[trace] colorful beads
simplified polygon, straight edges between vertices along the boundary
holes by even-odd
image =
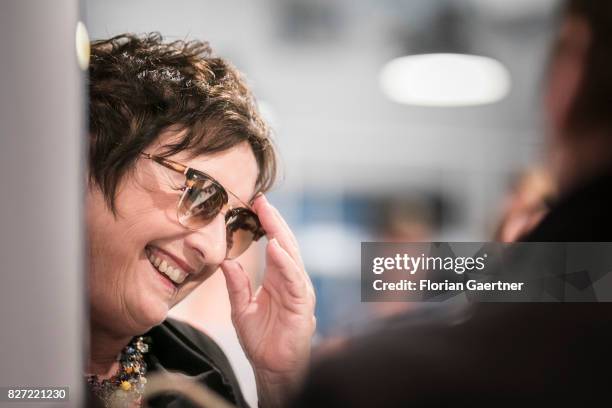
[[[92,390],[104,403],[105,407],[129,407],[140,406],[145,385],[147,381],[144,375],[146,372],[146,364],[143,354],[149,351],[149,346],[150,338],[136,337],[132,341],[128,346],[126,346],[119,357],[120,368],[118,373],[110,379],[100,380],[94,375],[87,376],[87,380]]]
[[[136,347],[139,352],[143,353],[147,353],[148,351],[148,345],[145,343],[144,342],[142,337],[141,337],[137,340],[136,345]]]

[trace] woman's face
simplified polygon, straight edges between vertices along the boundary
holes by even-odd
[[[121,183],[116,197],[117,217],[107,208],[102,194],[95,188],[89,188],[87,203],[87,224],[89,244],[89,286],[92,324],[118,335],[133,335],[141,333],[163,321],[169,310],[215,272],[225,257],[226,247],[224,215],[220,214],[204,227],[196,231],[186,229],[177,220],[177,204],[181,193],[174,189],[163,167],[151,160],[144,158],[139,160],[132,175],[127,175]],[[189,158],[188,151],[177,154],[170,159],[202,171],[212,176],[244,202],[249,202],[253,195],[258,169],[254,155],[248,143],[245,142],[219,154]],[[188,274],[181,284],[174,283],[155,266],[155,258]],[[157,145],[146,150],[155,154],[172,137],[162,135]],[[230,203],[239,206],[237,200],[230,195]],[[173,180],[180,179],[180,174],[171,176]]]

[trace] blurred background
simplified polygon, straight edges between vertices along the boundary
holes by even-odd
[[[513,184],[519,174],[542,161],[546,143],[540,96],[557,3],[553,0],[293,0],[216,1],[194,0],[87,0],[82,3],[86,25],[92,39],[106,38],[120,33],[160,31],[168,40],[192,38],[209,41],[217,54],[230,60],[245,74],[273,130],[282,162],[282,178],[268,198],[277,206],[295,232],[317,292],[318,344],[365,330],[381,317],[410,306],[387,304],[366,305],[360,303],[360,242],[365,241],[484,241],[492,239]],[[441,52],[486,56],[500,63],[503,92],[483,105],[454,103],[452,107],[406,105],[388,93],[400,79],[384,77],[385,66],[397,57]],[[187,320],[217,339],[233,363],[251,405],[257,406],[252,372],[238,344],[229,319],[229,305],[222,275],[218,273],[190,298],[172,312],[174,316]],[[253,272],[255,286],[263,271],[261,245],[244,254],[242,262]]]

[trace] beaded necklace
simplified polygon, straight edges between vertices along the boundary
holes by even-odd
[[[119,363],[120,365],[118,373],[109,379],[99,380],[98,375],[87,375],[87,381],[93,393],[104,402],[105,407],[109,408],[114,407],[129,408],[140,407],[145,385],[147,381],[145,377],[147,369],[144,359],[144,355],[149,351],[150,338],[145,338],[140,336],[133,339],[122,351],[119,357]]]

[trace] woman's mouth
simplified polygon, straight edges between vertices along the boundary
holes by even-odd
[[[155,269],[172,281],[175,285],[179,285],[184,282],[188,275],[189,274],[178,266],[170,259],[162,253],[151,247],[147,247],[145,251],[148,259]]]

